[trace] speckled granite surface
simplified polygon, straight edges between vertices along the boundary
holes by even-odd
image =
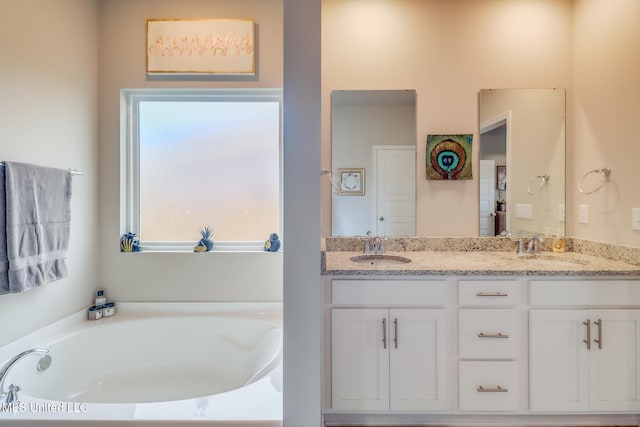
[[[566,251],[562,253],[552,253],[549,239],[541,246],[542,253],[536,257],[522,257],[515,254],[516,242],[508,238],[390,238],[385,240],[386,255],[405,257],[411,261],[406,263],[370,262],[364,261],[356,263],[351,258],[362,254],[365,238],[326,238],[322,260],[322,274],[329,275],[478,275],[575,276],[640,276],[640,248],[635,248],[566,238]]]

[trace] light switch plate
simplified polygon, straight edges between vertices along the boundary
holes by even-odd
[[[632,224],[631,226],[632,230],[640,230],[640,208],[632,208],[632,216],[631,214],[632,220]]]
[[[533,219],[533,205],[531,204],[516,204],[516,208],[515,212],[516,214],[516,218],[529,219]]]
[[[565,222],[566,208],[565,204],[559,204],[558,213],[558,220],[561,222]]]
[[[589,205],[579,205],[579,223],[586,224],[590,223],[589,222]]]

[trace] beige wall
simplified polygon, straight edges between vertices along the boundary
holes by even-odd
[[[631,208],[640,208],[640,177],[637,164],[640,157],[640,2],[636,0],[618,0],[614,2],[603,0],[576,0],[574,11],[573,60],[573,83],[574,95],[570,110],[574,113],[567,118],[574,131],[568,158],[568,206],[573,207],[573,212],[567,212],[571,221],[570,235],[592,240],[616,243],[638,247],[640,243],[640,231],[631,231]],[[577,183],[587,171],[605,166],[612,168],[610,180],[601,190],[591,195],[578,194]],[[577,207],[580,203],[590,205],[590,224],[579,224],[577,220]]]
[[[99,239],[98,233],[97,90],[97,2],[84,0],[1,0],[0,5],[0,145],[1,160],[11,160],[64,168],[74,168],[84,171],[85,175],[73,177],[73,194],[71,202],[71,232],[67,260],[69,277],[21,294],[4,295],[0,299],[0,345],[23,335],[88,306],[92,298],[97,282]]]
[[[149,253],[127,254],[119,253],[120,179],[120,88],[179,87],[261,87],[278,88],[283,86],[283,23],[282,0],[218,0],[214,1],[192,0],[106,0],[99,2],[100,54],[99,92],[100,110],[100,208],[101,214],[100,235],[100,282],[113,298],[119,301],[282,301],[282,253],[212,253],[208,254],[178,253]],[[237,78],[203,77],[147,77],[145,70],[145,20],[152,18],[209,18],[251,18],[256,22],[257,58],[257,76]],[[209,183],[208,185],[224,185],[224,183]],[[206,194],[206,184],[201,191]],[[195,240],[199,230],[194,230]]]
[[[323,0],[322,167],[331,167],[329,96],[333,89],[417,89],[418,102],[417,147],[418,151],[417,206],[417,235],[477,236],[477,173],[472,181],[450,182],[427,181],[424,177],[424,157],[426,134],[474,132],[474,166],[477,167],[477,94],[481,88],[529,88],[558,87],[567,89],[567,139],[566,232],[569,236],[640,247],[640,231],[631,231],[631,208],[640,206],[640,194],[637,190],[638,179],[632,162],[639,157],[640,78],[640,3],[635,0],[620,0],[613,4],[605,0],[543,1],[460,0],[455,2],[434,0],[379,2],[360,0]],[[600,191],[590,196],[579,194],[577,184],[585,172],[605,166],[612,167],[611,181]],[[330,209],[330,189],[326,179],[322,188],[323,220]],[[590,205],[590,224],[578,224],[579,204]],[[322,235],[330,235],[330,221],[323,221]]]
[[[473,180],[457,181],[426,181],[424,164],[426,138],[429,133],[474,133],[473,159],[476,172],[478,162],[478,91],[484,88],[512,88],[571,87],[571,50],[572,0],[544,1],[461,0],[453,1],[429,0],[396,0],[392,2],[375,2],[364,0],[323,0],[322,117],[322,166],[330,168],[330,92],[337,89],[415,89],[417,93],[417,235],[460,236],[478,235],[478,180],[475,172]],[[322,182],[323,220],[330,204],[330,187]],[[323,222],[323,235],[329,235],[328,223]]]

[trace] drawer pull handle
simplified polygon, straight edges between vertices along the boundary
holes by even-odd
[[[480,338],[509,338],[509,336],[510,335],[501,333],[491,334],[486,334],[482,332],[481,332],[476,335]]]
[[[497,385],[499,386],[492,387],[478,386],[477,391],[478,392],[494,393],[499,392],[508,392],[508,388],[504,387]]]
[[[499,292],[478,292],[477,291],[476,296],[481,297],[507,297],[508,295],[507,293]]]

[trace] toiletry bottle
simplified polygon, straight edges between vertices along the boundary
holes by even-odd
[[[106,298],[103,290],[99,290],[98,289],[97,294],[95,301],[95,305],[100,306],[106,304]]]
[[[565,242],[563,238],[559,236],[556,236],[553,240],[552,247],[552,251],[555,253],[561,253],[565,252]]]

